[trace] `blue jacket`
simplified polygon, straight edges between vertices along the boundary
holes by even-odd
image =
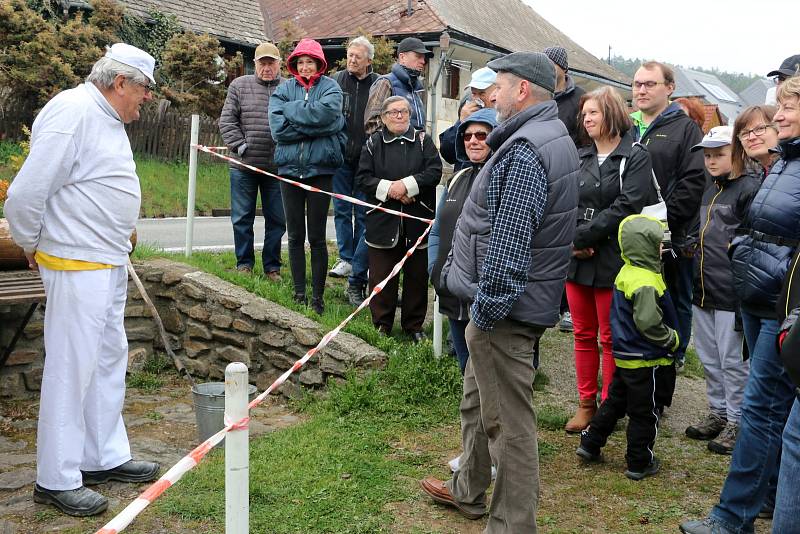
[[[779,144],[777,150],[781,157],[772,167],[769,174],[754,198],[742,227],[747,234],[736,237],[733,242],[732,265],[735,288],[743,310],[763,318],[776,319],[776,302],[789,267],[790,260],[800,238],[800,137]]]
[[[401,64],[395,63],[389,73],[378,78],[379,79],[383,78],[388,79],[391,84],[393,96],[401,96],[407,99],[411,107],[411,111],[410,124],[417,130],[424,131],[426,120],[425,106],[420,96],[424,89],[423,85],[416,76],[412,77]]]
[[[294,58],[299,55],[310,55],[316,58],[315,49],[302,49],[300,44],[287,62],[289,70],[295,76],[280,85],[269,99],[269,123],[272,136],[276,143],[275,160],[279,174],[305,179],[312,176],[333,174],[343,163],[347,139],[342,108],[343,98],[340,86],[332,79],[324,75],[312,81],[313,85],[307,88],[298,80]],[[322,56],[323,66],[322,73],[326,65]]]

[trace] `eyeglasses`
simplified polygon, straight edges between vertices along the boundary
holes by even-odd
[[[654,88],[658,85],[666,85],[666,82],[662,82],[650,81],[643,82],[633,81],[633,87],[635,90],[639,90],[644,87],[648,91]]]
[[[786,81],[787,78],[788,77],[782,74],[778,74],[780,75],[773,76],[772,79],[775,85],[778,85]]]
[[[749,138],[752,133],[757,137],[763,136],[767,129],[771,127],[774,128],[774,125],[770,125],[762,124],[751,129],[741,131],[737,136],[740,141],[743,141]]]
[[[154,92],[156,88],[155,84],[151,83],[152,82],[143,83],[137,82],[139,81],[130,80],[131,82],[144,88],[145,92],[145,93],[149,93]]]
[[[384,112],[384,115],[394,118],[400,118],[410,113],[409,110],[405,109],[403,110],[388,110]]]
[[[463,135],[465,142],[470,142],[474,136],[474,138],[479,141],[485,141],[489,133],[482,131],[472,133],[470,132],[465,132]]]

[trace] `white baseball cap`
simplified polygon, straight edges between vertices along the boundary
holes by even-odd
[[[139,70],[154,84],[156,83],[154,76],[155,60],[150,54],[134,46],[124,43],[116,43],[107,49],[105,56],[121,63]]]
[[[483,90],[495,83],[496,77],[496,72],[487,67],[480,68],[472,74],[470,82],[467,87]]]
[[[703,137],[702,141],[691,148],[691,152],[703,148],[718,148],[732,143],[733,133],[733,128],[730,126],[716,126],[718,127],[711,128],[707,134]]]

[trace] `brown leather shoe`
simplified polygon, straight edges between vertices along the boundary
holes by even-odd
[[[433,477],[428,477],[420,481],[420,485],[423,491],[432,498],[435,502],[456,508],[459,513],[466,518],[472,520],[480,519],[485,513],[477,513],[471,512],[463,508],[452,496],[443,482]]]
[[[588,427],[591,420],[597,410],[596,400],[594,398],[580,399],[579,407],[576,413],[565,425],[565,431],[569,433],[579,433]]]
[[[275,282],[281,282],[282,278],[279,271],[270,271],[266,273],[265,274],[265,275],[270,281]]]

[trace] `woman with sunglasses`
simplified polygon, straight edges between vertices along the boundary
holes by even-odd
[[[356,186],[364,192],[367,201],[392,210],[427,219],[433,219],[435,215],[435,188],[441,178],[442,166],[438,151],[430,137],[410,125],[411,108],[408,100],[400,96],[392,96],[385,100],[381,109],[382,127],[368,138],[362,151],[355,180]],[[385,278],[425,231],[427,224],[422,221],[373,209],[367,212],[365,239],[368,246],[368,281],[370,291]],[[403,293],[401,313],[401,326],[405,333],[416,343],[424,338],[422,327],[426,315],[428,298],[426,270],[427,238],[406,261],[403,270]],[[399,277],[395,276],[371,301],[370,308],[374,327],[384,335],[390,335],[393,325],[398,298]]]
[[[611,347],[610,310],[614,280],[622,265],[617,235],[619,223],[628,215],[641,212],[642,208],[657,201],[653,180],[651,160],[645,147],[634,143],[630,131],[632,124],[622,99],[616,91],[606,87],[585,94],[580,100],[579,140],[586,145],[580,149],[579,199],[577,228],[573,244],[573,256],[566,284],[566,291],[574,328],[574,347],[579,406],[576,413],[565,425],[566,432],[577,433],[586,428],[597,409],[598,375],[600,368],[600,355],[598,351],[598,331],[602,348],[602,401],[606,398],[615,368]]]

